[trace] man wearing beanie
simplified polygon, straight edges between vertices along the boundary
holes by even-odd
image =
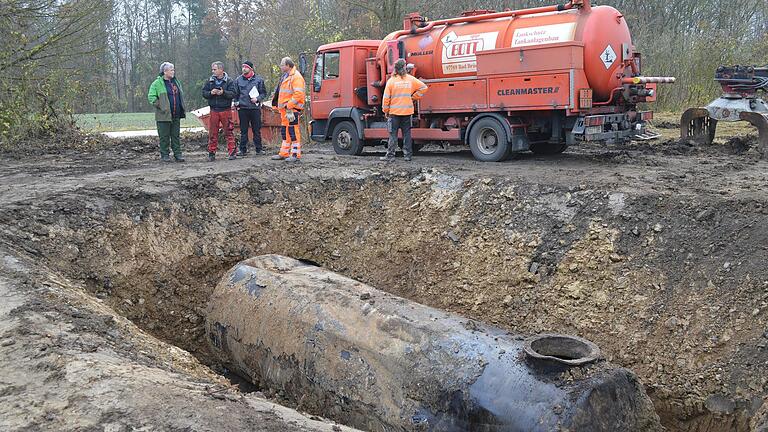
[[[249,61],[245,61],[242,65],[242,73],[235,81],[235,93],[234,91],[235,102],[238,112],[241,136],[240,143],[240,156],[246,156],[248,149],[248,131],[250,126],[253,134],[253,142],[256,155],[264,155],[260,131],[261,127],[261,103],[267,95],[264,81],[259,75],[255,74],[253,63]]]
[[[229,159],[232,160],[236,158],[236,154],[231,107],[234,96],[234,82],[226,73],[222,62],[218,61],[211,64],[212,75],[202,88],[202,96],[208,100],[210,111],[208,133],[209,131],[208,154],[208,161],[214,161],[218,145],[218,134],[220,126],[224,131]]]

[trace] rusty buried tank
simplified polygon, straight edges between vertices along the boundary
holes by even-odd
[[[277,391],[301,409],[325,416],[345,424],[369,431],[647,431],[661,429],[651,402],[631,371],[605,363],[595,345],[581,338],[558,335],[542,335],[527,339],[379,291],[359,282],[312,265],[281,256],[269,255],[241,261],[224,276],[212,295],[205,326],[213,351],[228,368],[258,385]]]

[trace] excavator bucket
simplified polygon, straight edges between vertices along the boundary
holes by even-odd
[[[690,108],[683,113],[680,123],[681,133],[681,139],[690,139],[701,144],[711,144],[714,140],[717,123],[717,120],[710,118],[707,108]]]
[[[758,146],[757,148],[760,153],[762,158],[768,157],[768,114],[753,112],[740,112],[740,119],[748,122],[758,129]]]

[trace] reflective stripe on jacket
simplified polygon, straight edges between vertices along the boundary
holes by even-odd
[[[382,105],[383,113],[391,115],[410,115],[414,113],[414,109],[413,100],[418,100],[425,94],[428,88],[424,83],[412,76],[407,74],[404,76],[396,75],[388,80],[384,91]]]
[[[303,110],[305,102],[305,81],[301,74],[294,68],[284,76],[279,86],[278,93],[278,108],[292,110]]]

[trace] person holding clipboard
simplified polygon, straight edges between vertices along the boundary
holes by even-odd
[[[261,76],[255,73],[252,61],[245,61],[242,65],[242,73],[235,81],[235,105],[238,111],[240,130],[241,134],[239,148],[239,156],[244,157],[248,152],[248,133],[249,127],[252,131],[253,135],[254,154],[259,155],[264,155],[260,131],[261,127],[261,105],[266,94],[266,89],[264,81]]]

